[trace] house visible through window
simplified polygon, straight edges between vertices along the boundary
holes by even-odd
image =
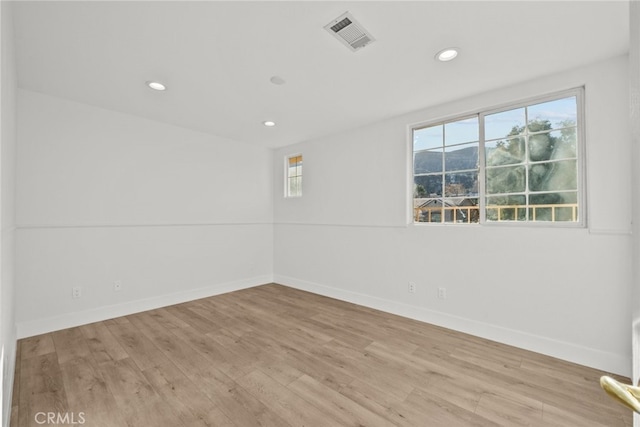
[[[286,159],[286,186],[285,193],[286,197],[302,197],[302,155],[294,155],[296,156],[291,156]]]
[[[477,114],[413,129],[413,165],[414,185],[413,214],[415,222],[438,223],[483,223],[492,222],[583,223],[584,213],[580,203],[583,184],[580,156],[583,136],[581,130],[581,102],[582,90],[574,90],[562,94],[507,108],[481,112]]]

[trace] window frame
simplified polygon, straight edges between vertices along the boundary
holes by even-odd
[[[303,173],[302,166],[304,161],[302,153],[297,153],[295,154],[285,155],[284,160],[284,198],[288,199],[292,199],[301,198],[303,194],[302,189],[302,181]],[[290,185],[292,176],[289,176],[289,172],[290,168],[289,165],[291,159],[297,158],[299,156],[301,166],[300,175],[296,175],[292,177],[299,177],[300,181],[299,194],[291,194],[291,187]]]
[[[531,227],[556,228],[587,228],[588,210],[586,192],[587,179],[586,168],[586,131],[585,90],[583,86],[526,98],[511,102],[502,103],[498,105],[450,115],[432,120],[415,123],[408,126],[408,156],[409,172],[408,177],[409,223],[418,226],[449,226],[462,225],[466,226]],[[534,221],[530,220],[518,221],[507,220],[501,221],[486,221],[486,182],[485,117],[489,115],[521,108],[529,107],[539,104],[570,97],[576,97],[576,131],[577,203],[578,207],[577,221]],[[426,128],[464,120],[477,116],[479,129],[478,148],[478,199],[479,219],[477,223],[439,222],[420,222],[415,220],[414,193],[415,174],[414,149],[414,131]],[[527,204],[522,206],[528,209],[531,205]],[[529,193],[529,189],[525,187],[525,194]],[[525,116],[525,124],[529,118]],[[528,160],[524,164],[528,165]]]

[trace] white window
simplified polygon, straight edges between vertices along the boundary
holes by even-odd
[[[285,197],[302,197],[302,155],[296,155],[287,157],[285,163],[286,178],[285,187]]]
[[[507,107],[483,111],[473,115],[413,128],[413,222],[436,223],[488,223],[492,222],[562,224],[584,225],[582,153],[583,149],[582,120],[582,88]]]

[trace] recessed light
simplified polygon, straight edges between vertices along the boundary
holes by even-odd
[[[437,53],[435,57],[438,60],[444,62],[450,61],[457,57],[459,50],[459,49],[454,47],[450,47],[442,50]]]
[[[154,90],[158,91],[162,91],[166,90],[166,86],[163,84],[159,82],[153,81],[147,81],[146,83],[148,87],[149,87]]]
[[[263,124],[264,126],[271,127],[275,126],[277,124],[273,121],[264,121]]]

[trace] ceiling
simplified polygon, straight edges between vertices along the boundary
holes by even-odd
[[[267,147],[283,146],[358,127],[407,112],[627,53],[628,49],[628,1],[499,1],[323,2],[297,1],[221,2],[153,1],[131,2],[117,1],[33,2],[14,3],[14,19],[19,87]],[[353,53],[322,28],[347,10],[378,40],[361,50]],[[444,64],[434,60],[435,53],[448,46],[458,46],[462,51],[456,60]],[[158,80],[169,86],[166,92],[154,92],[144,85],[147,80]],[[271,76],[281,76],[286,82],[283,86],[270,83]],[[268,119],[278,123],[269,129],[261,123]]]

